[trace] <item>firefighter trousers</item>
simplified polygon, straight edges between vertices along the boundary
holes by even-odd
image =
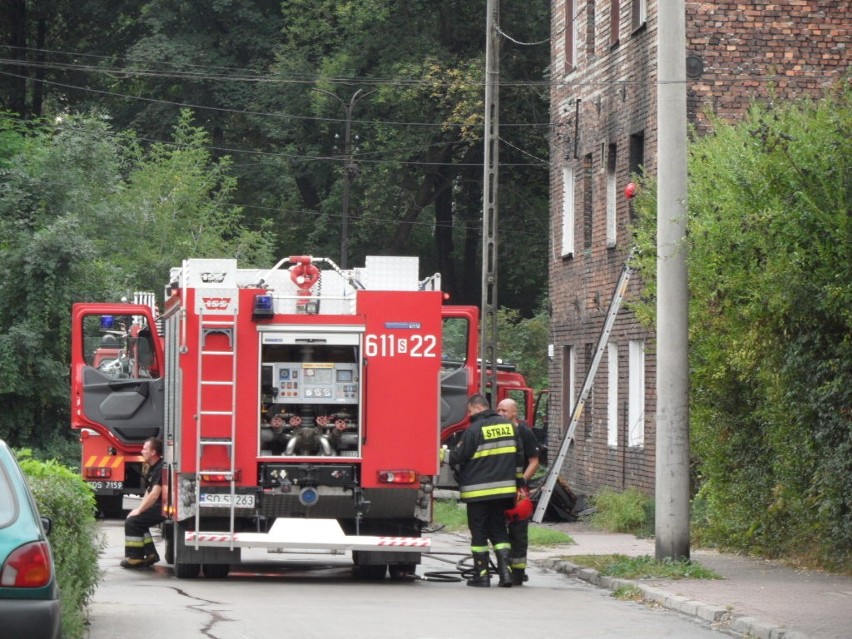
[[[161,513],[161,507],[157,505],[135,516],[128,516],[125,522],[125,558],[130,559],[143,559],[157,554],[153,539],[149,531],[150,527],[161,523],[164,519]]]
[[[520,521],[513,521],[508,524],[508,529],[511,545],[510,560],[511,568],[515,570],[521,570],[526,569],[528,546],[529,519]]]
[[[506,523],[505,510],[514,507],[514,499],[510,497],[483,501],[470,502],[466,503],[468,524],[471,535],[471,552],[488,552],[488,542],[490,541],[495,550],[510,549],[510,541]]]

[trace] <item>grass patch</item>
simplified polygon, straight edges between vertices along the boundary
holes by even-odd
[[[529,544],[532,546],[552,546],[575,543],[571,536],[561,531],[545,527],[541,527],[534,525],[530,525],[529,530]]]
[[[641,589],[633,585],[628,585],[626,586],[620,586],[612,591],[612,597],[621,600],[628,600],[640,602],[644,600],[644,595]]]
[[[592,501],[595,511],[588,519],[589,523],[595,528],[612,532],[618,532],[634,534],[638,537],[648,537],[653,534],[654,526],[654,502],[645,494],[634,488],[629,488],[621,492],[606,488],[593,497]]]
[[[565,557],[566,560],[581,566],[598,570],[602,575],[628,579],[723,579],[720,575],[696,562],[689,560],[672,561],[666,560],[659,562],[647,555],[636,557],[630,557],[619,554],[609,555],[581,555]]]
[[[443,526],[443,529],[449,532],[467,529],[467,522],[466,507],[455,500],[449,499],[443,499],[439,500],[435,500],[433,506],[433,524]]]

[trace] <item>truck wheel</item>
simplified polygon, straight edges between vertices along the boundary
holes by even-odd
[[[174,565],[174,532],[173,525],[169,523],[163,523],[161,527],[161,533],[164,544],[164,561],[168,564]]]
[[[387,565],[383,564],[378,565],[355,565],[353,568],[353,575],[357,580],[374,581],[383,580],[387,571]]]
[[[416,574],[416,564],[391,564],[389,567],[390,578],[395,581],[399,581],[409,579]]]
[[[203,570],[205,577],[212,579],[223,579],[227,577],[229,573],[230,567],[228,564],[203,564]]]
[[[174,563],[175,576],[180,579],[197,579],[200,573],[201,565],[197,563]]]

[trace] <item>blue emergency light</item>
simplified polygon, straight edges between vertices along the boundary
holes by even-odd
[[[100,328],[103,330],[109,330],[113,328],[114,324],[114,317],[110,315],[101,315],[100,318]]]
[[[274,314],[274,308],[272,296],[265,294],[255,295],[252,313],[252,320],[271,319]]]

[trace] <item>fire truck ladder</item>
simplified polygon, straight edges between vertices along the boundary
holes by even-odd
[[[201,485],[205,477],[215,476],[220,477],[224,476],[229,483],[230,491],[229,507],[230,539],[234,539],[235,519],[235,491],[236,473],[235,462],[237,379],[237,308],[232,315],[213,314],[207,315],[199,314],[198,378],[196,416],[197,421],[195,501],[196,505],[195,524],[195,531],[200,532],[201,514]],[[201,464],[205,449],[213,447],[225,448],[229,462],[227,469],[217,468],[203,468]],[[212,392],[230,393],[230,408],[226,410],[211,410],[203,405],[203,392],[206,388],[208,397],[212,387]],[[207,337],[214,334],[222,334],[228,338],[229,350],[206,350]],[[227,418],[230,424],[229,436],[222,436],[219,429],[217,436],[209,436],[209,421]],[[230,371],[229,379],[210,378],[210,369],[223,360],[231,365],[226,369]],[[222,370],[222,365],[217,365],[215,370]],[[195,549],[199,548],[196,540]]]
[[[595,376],[614,324],[621,304],[626,293],[633,270],[629,263],[636,249],[632,249],[625,262],[619,279],[614,292],[591,365],[586,375],[580,395],[575,406],[565,435],[556,458],[551,465],[540,495],[532,520],[538,523],[542,522],[560,472],[564,463],[569,448],[573,440],[574,433],[584,410],[586,402],[593,386]]]

